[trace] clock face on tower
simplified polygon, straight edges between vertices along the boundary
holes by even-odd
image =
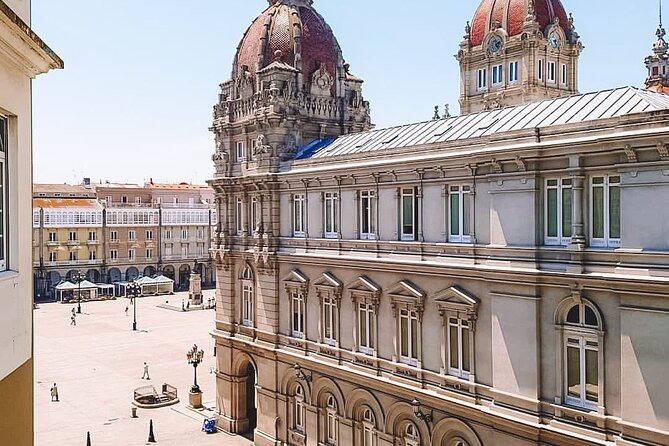
[[[548,42],[550,47],[554,49],[558,49],[560,44],[560,40],[558,35],[554,32],[551,32],[548,37]]]
[[[498,36],[494,36],[489,40],[488,45],[488,51],[493,54],[494,54],[498,53],[501,49],[503,45],[502,39]]]

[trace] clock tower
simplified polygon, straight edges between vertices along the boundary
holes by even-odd
[[[467,23],[457,58],[460,64],[461,78],[460,107],[463,114],[521,104],[544,99],[578,94],[578,58],[583,48],[575,29],[572,15],[567,16],[560,0],[482,0],[471,23]]]

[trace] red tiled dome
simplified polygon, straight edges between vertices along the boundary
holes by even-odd
[[[491,29],[493,23],[499,23],[505,30],[509,37],[521,35],[524,21],[528,13],[528,2],[534,2],[536,19],[542,31],[550,24],[554,23],[555,18],[559,18],[559,23],[567,35],[570,35],[568,17],[560,0],[482,0],[482,1],[474,16],[471,26],[470,38],[472,46],[481,45],[486,35]]]
[[[270,6],[256,18],[247,30],[237,50],[233,72],[233,77],[239,75],[245,65],[252,74],[272,63],[276,58],[276,51],[281,51],[280,61],[301,70],[305,75],[305,80],[323,64],[332,75],[336,75],[339,58],[339,46],[333,33],[322,17],[312,8],[309,0],[296,1],[278,0],[270,0]],[[296,59],[296,51],[301,52],[300,57]],[[296,47],[296,36],[301,37]],[[263,45],[265,36],[267,44]]]

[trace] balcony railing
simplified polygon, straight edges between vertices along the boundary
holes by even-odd
[[[96,240],[90,239],[86,241],[87,245],[99,245],[99,240]]]
[[[60,246],[61,244],[58,240],[50,241],[52,240],[46,242],[46,244],[47,246],[52,247]]]
[[[68,240],[67,244],[69,245],[67,246],[78,246],[80,245],[80,241],[78,240]]]

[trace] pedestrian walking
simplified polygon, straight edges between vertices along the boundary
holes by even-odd
[[[54,383],[50,390],[51,400],[53,402],[59,402],[59,398],[58,391],[56,383]]]
[[[141,379],[145,379],[150,380],[149,371],[149,365],[145,362],[144,361],[143,375]]]
[[[76,314],[76,310],[75,307],[72,307],[71,311],[74,316]]]
[[[185,306],[183,298],[182,301],[182,311],[185,311]]]
[[[125,309],[125,315],[128,316],[129,306],[126,306]]]
[[[71,316],[71,323],[70,325],[72,326],[76,326],[76,317],[74,313]]]

